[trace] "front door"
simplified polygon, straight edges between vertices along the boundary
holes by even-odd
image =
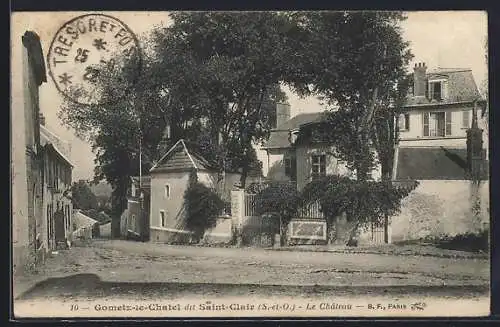
[[[55,212],[54,217],[55,233],[55,237],[56,243],[59,242],[64,242],[65,240],[65,225],[64,214],[62,210],[59,210]]]

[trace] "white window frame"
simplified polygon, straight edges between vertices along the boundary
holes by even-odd
[[[313,171],[314,171],[314,167],[318,166],[318,172],[317,176],[319,177],[323,177],[327,175],[326,171],[327,165],[327,158],[326,154],[322,153],[315,153],[311,155],[311,179],[314,179],[315,175],[316,176]],[[324,157],[324,173],[322,173],[321,168],[321,157]],[[319,158],[318,164],[314,162],[315,157]]]
[[[136,197],[136,188],[135,183],[132,183],[131,190],[131,195],[132,197]]]
[[[471,125],[471,111],[469,110],[464,110],[463,112],[462,110],[461,128],[464,129],[469,129]],[[467,117],[467,124],[464,124],[465,120],[465,117]]]
[[[432,87],[433,83],[440,83],[441,87],[441,96],[439,100],[438,98],[438,101],[442,101],[447,99],[448,95],[448,88],[447,90],[448,84],[448,80],[445,78],[438,78],[436,79],[430,79],[428,82],[428,95],[429,99],[433,100],[433,91]]]
[[[165,210],[160,210],[159,213],[159,221],[160,219],[159,226],[161,227],[165,227],[166,225],[166,219],[167,219],[166,215]]]
[[[169,199],[170,197],[171,191],[170,184],[165,184],[164,187],[164,197],[165,199]]]
[[[398,117],[398,127],[399,131],[409,131],[410,127],[410,114],[408,113],[401,113]],[[404,128],[401,128],[401,121],[405,122],[404,123]]]
[[[448,111],[428,111],[430,112],[426,112],[422,113],[422,133],[423,137],[438,138],[444,138],[453,135],[453,131],[452,112]],[[441,113],[445,114],[444,115],[444,135],[431,135],[430,116],[432,114],[439,114]],[[427,125],[427,136],[425,133],[426,128],[424,127]],[[426,115],[427,117],[427,124],[426,121]],[[448,126],[449,128],[449,133],[448,130]]]

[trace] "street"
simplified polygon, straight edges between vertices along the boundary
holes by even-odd
[[[290,252],[251,248],[209,248],[189,246],[178,246],[117,240],[94,240],[90,244],[61,251],[49,258],[45,267],[38,278],[47,277],[44,281],[22,295],[21,299],[56,297],[68,299],[123,296],[139,299],[166,294],[182,297],[193,292],[206,295],[210,293],[222,295],[252,292],[279,295],[308,296],[314,294],[318,296],[332,288],[349,295],[378,293],[383,294],[388,292],[401,295],[436,293],[444,296],[477,295],[487,294],[489,286],[489,261],[480,259],[455,259],[428,257],[367,254],[350,254],[315,252]]]
[[[179,246],[118,240],[94,240],[86,244],[59,251],[48,259],[44,268],[32,278],[30,288],[26,279],[17,279],[14,284],[18,290],[14,306],[17,316],[62,317],[155,316],[172,317],[195,316],[241,316],[243,309],[246,316],[357,316],[463,315],[468,316],[489,314],[489,261],[485,259],[456,259],[425,256],[402,256],[394,255],[280,251],[252,248],[210,248],[194,246]],[[25,291],[18,293],[24,283]],[[447,309],[442,311],[443,300]]]

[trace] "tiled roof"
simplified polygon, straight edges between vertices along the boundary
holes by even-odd
[[[463,148],[459,149],[454,148],[436,147],[400,147],[397,162],[397,166],[395,180],[402,180],[410,179],[419,180],[466,180],[467,149]],[[482,179],[487,179],[487,161],[485,161]]]
[[[200,155],[194,150],[188,149],[186,143],[183,139],[179,139],[172,147],[152,168],[150,172],[171,170],[188,169],[196,168],[197,169],[215,169],[214,165],[210,163]]]
[[[443,101],[438,102],[434,100],[433,102],[424,97],[418,97],[410,96],[407,100],[407,106],[423,105],[436,103],[440,104],[464,102],[471,102],[479,98],[481,98],[471,70],[466,68],[438,68],[427,72],[426,77],[429,79],[443,77],[448,79],[448,97]]]
[[[270,136],[266,143],[262,147],[263,149],[284,148],[290,147],[291,145],[289,138],[289,133],[290,131],[298,128],[302,125],[310,123],[319,122],[324,119],[324,112],[317,112],[315,113],[305,113],[297,115],[289,120],[285,122],[276,129],[270,132]]]

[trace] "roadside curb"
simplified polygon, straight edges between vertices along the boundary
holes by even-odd
[[[388,252],[369,250],[352,250],[330,249],[315,249],[293,248],[265,248],[265,250],[272,251],[302,252],[323,252],[343,254],[371,254],[391,256],[412,256],[433,257],[437,258],[458,259],[471,260],[476,259],[483,260],[487,260],[491,257],[488,255],[484,255],[480,254],[476,255],[457,255],[449,254],[415,253],[401,253],[393,252],[395,253]]]

